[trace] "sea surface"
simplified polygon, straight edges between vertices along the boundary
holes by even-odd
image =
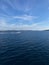
[[[49,31],[20,31],[18,32],[0,32],[0,65],[49,65]]]

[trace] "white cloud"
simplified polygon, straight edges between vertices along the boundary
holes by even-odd
[[[37,19],[39,17],[28,15],[25,15],[21,16],[13,16],[13,18],[18,19],[26,20],[30,21],[34,19]]]
[[[7,21],[5,20],[0,20],[0,30],[42,30],[49,29],[49,27],[48,22],[46,25],[48,25],[48,26],[45,26],[44,23],[45,22],[31,24],[32,25],[24,24],[15,24],[17,23],[13,24],[7,23]]]

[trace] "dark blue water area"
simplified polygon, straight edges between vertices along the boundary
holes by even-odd
[[[13,33],[5,32],[1,34],[0,32],[0,65],[49,65],[49,31],[21,31],[21,33]]]

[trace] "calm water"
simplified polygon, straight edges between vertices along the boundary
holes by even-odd
[[[23,33],[23,31],[20,33],[12,33],[6,32],[8,33],[5,32],[1,33],[0,31],[0,65],[49,65],[49,31],[43,31],[37,32],[33,31],[35,32],[29,31],[24,31]]]

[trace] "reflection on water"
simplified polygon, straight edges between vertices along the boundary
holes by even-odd
[[[8,31],[7,35],[4,31],[5,34],[0,34],[0,65],[49,65],[49,31],[33,32],[31,31],[23,31],[25,32],[22,31],[19,35],[12,32],[13,33],[9,33]]]
[[[13,34],[20,34],[22,32],[0,32],[0,34],[10,34],[8,33]]]

